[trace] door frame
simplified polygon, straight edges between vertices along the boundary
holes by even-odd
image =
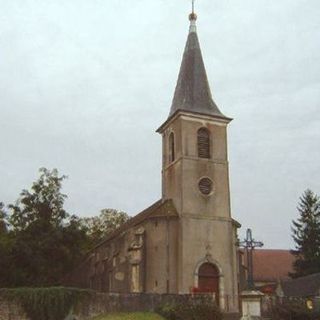
[[[198,261],[195,268],[194,275],[194,287],[198,289],[199,281],[199,270],[201,266],[205,263],[207,263],[211,264],[217,268],[219,275],[218,273],[219,289],[219,299],[218,304],[222,310],[225,306],[224,291],[225,293],[224,286],[224,276],[220,264],[210,256],[206,256],[206,257]]]

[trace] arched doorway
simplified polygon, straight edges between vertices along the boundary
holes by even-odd
[[[201,265],[198,272],[198,286],[199,292],[206,293],[214,293],[217,304],[219,304],[219,271],[216,266],[210,263],[206,262]]]

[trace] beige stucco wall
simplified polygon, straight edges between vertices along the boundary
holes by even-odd
[[[236,242],[236,226],[231,218],[227,145],[227,127],[228,121],[211,117],[180,112],[177,116],[172,119],[161,129],[163,140],[163,168],[162,172],[163,194],[163,199],[172,199],[180,216],[178,230],[178,293],[188,293],[192,287],[197,287],[197,270],[201,264],[207,261],[216,265],[220,271],[220,305],[231,311],[238,311],[238,292]],[[210,145],[211,159],[202,159],[197,156],[197,131],[202,127],[208,128],[211,135]],[[213,192],[208,197],[200,193],[197,182],[203,177],[209,177],[213,182]],[[173,131],[175,138],[175,162],[169,162],[169,136]]]
[[[125,293],[132,292],[173,293],[177,292],[177,250],[178,243],[177,236],[178,234],[177,229],[179,225],[178,219],[174,217],[158,217],[148,219],[128,229],[124,232],[95,248],[79,268],[71,275],[70,284],[107,292],[121,292]]]
[[[197,272],[200,265],[205,262],[209,262],[215,264],[220,271],[220,286],[219,284],[220,304],[223,307],[228,302],[231,309],[237,310],[238,303],[237,282],[237,271],[235,253],[235,245],[234,228],[233,223],[229,220],[218,219],[212,218],[212,220],[207,218],[206,219],[198,218],[200,219],[186,217],[181,219],[181,228],[182,238],[180,247],[181,253],[181,263],[179,293],[185,293],[190,292],[190,287],[197,287],[198,276]]]
[[[173,199],[175,205],[178,212],[184,215],[200,214],[211,216],[230,217],[229,172],[228,174],[226,123],[219,120],[214,120],[204,117],[191,117],[181,115],[168,124],[163,133],[163,149],[164,153],[163,160],[163,168],[162,172],[163,178],[163,199]],[[202,159],[197,156],[197,132],[201,127],[205,127],[210,131],[212,136],[210,149],[212,155],[211,159]],[[205,176],[211,178],[214,183],[213,196],[205,196],[201,194],[198,188],[198,181]],[[168,141],[171,131],[175,136],[176,160],[169,164],[169,145]]]
[[[177,247],[178,243],[177,238],[178,219],[169,219],[163,218],[161,219],[155,219],[149,220],[145,226],[146,230],[146,288],[146,292],[163,293],[173,293],[177,292]]]

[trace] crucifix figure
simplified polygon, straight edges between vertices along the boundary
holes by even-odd
[[[252,233],[251,229],[247,229],[246,234],[246,238],[242,241],[238,245],[244,248],[245,248],[247,260],[247,289],[250,290],[254,290],[255,288],[253,278],[253,250],[257,247],[262,247],[263,243],[259,241],[255,241],[252,237]]]

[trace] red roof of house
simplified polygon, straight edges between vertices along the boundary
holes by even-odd
[[[288,273],[293,271],[292,265],[295,259],[289,250],[281,250],[259,249],[255,249],[253,252],[253,276],[255,282],[271,282],[280,280],[284,280],[289,278]]]

